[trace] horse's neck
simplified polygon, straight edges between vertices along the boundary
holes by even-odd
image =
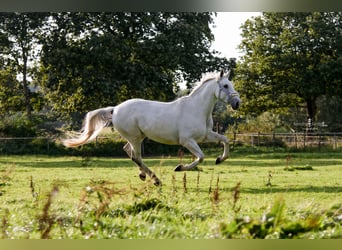
[[[196,111],[198,111],[205,116],[208,117],[212,112],[217,100],[214,94],[215,89],[212,82],[207,82],[201,87],[202,88],[197,90],[197,92],[192,95],[189,96],[189,101],[196,105]]]

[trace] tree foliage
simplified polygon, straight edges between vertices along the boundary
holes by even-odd
[[[14,75],[9,68],[2,68],[0,71],[0,118],[4,117],[6,115],[12,112],[16,112],[21,111],[21,107],[25,105],[24,104],[19,83],[14,77]]]
[[[55,111],[68,116],[74,112],[83,112],[106,105],[115,105],[127,99],[135,97],[165,101],[173,99],[178,88],[177,84],[182,78],[189,82],[199,79],[202,73],[215,70],[228,65],[228,61],[216,56],[215,52],[210,52],[210,44],[213,38],[209,25],[213,22],[212,13],[125,13],[53,13],[46,28],[45,36],[42,42],[43,48],[40,73],[38,80],[42,86]]]
[[[307,115],[315,120],[317,113],[316,99],[324,95],[331,96],[336,95],[341,97],[342,91],[342,58],[341,54],[342,34],[342,13],[323,13],[311,12],[309,13],[264,13],[260,16],[247,20],[242,27],[242,40],[240,47],[244,54],[242,61],[238,66],[238,88],[243,95],[245,112],[259,114],[265,111],[278,109],[301,105],[302,102],[306,103]]]
[[[40,34],[39,30],[46,16],[46,13],[0,13],[0,33],[1,31],[0,43],[1,47],[0,54],[1,67],[7,75],[10,71],[12,80],[7,79],[7,80],[1,82],[2,98],[6,98],[1,102],[6,102],[6,99],[11,99],[14,103],[10,102],[13,106],[17,106],[17,109],[24,109],[28,118],[30,118],[35,99],[29,88],[30,82],[28,78],[33,76],[33,63],[38,57],[36,45]],[[13,85],[18,75],[20,78],[19,86],[18,84]],[[3,108],[2,112],[5,111]]]
[[[214,38],[210,29],[214,13],[182,13],[142,12],[130,13],[126,12],[114,13],[60,12],[62,13],[0,13],[0,73],[1,83],[0,90],[1,106],[0,112],[23,112],[30,119],[33,110],[59,114],[63,117],[69,117],[74,113],[81,114],[92,109],[108,105],[114,105],[127,99],[137,97],[165,101],[173,99],[179,87],[177,83],[184,80],[189,83],[200,79],[202,73],[228,67],[229,63],[227,59],[218,57],[218,53],[210,49],[211,42]]]

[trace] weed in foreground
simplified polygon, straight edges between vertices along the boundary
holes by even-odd
[[[241,207],[242,206],[237,206],[237,204],[240,198],[240,190],[241,182],[238,182],[234,188],[232,190],[232,194],[233,202],[232,209],[236,216],[239,211],[240,211]]]
[[[188,191],[187,188],[187,183],[186,172],[184,172],[183,179],[183,191],[185,195]]]
[[[30,176],[30,188],[32,197],[34,202],[36,203],[39,199],[39,192],[37,192],[35,188],[35,184],[33,180],[33,178],[34,177]]]
[[[47,196],[47,200],[44,206],[42,214],[38,217],[39,225],[39,229],[41,233],[41,238],[43,239],[47,239],[51,237],[49,235],[52,228],[52,227],[56,221],[55,218],[56,216],[52,214],[49,213],[49,210],[51,206],[53,198],[56,196],[59,191],[59,187],[55,185],[54,185],[52,189],[48,195]]]
[[[7,230],[9,225],[8,221],[10,213],[9,214],[9,209],[6,208],[4,212],[5,212],[2,219],[1,226],[1,238],[3,239],[8,238],[8,232]]]
[[[273,177],[272,172],[273,171],[269,171],[268,173],[266,186],[268,187],[272,187],[272,185],[271,181]]]
[[[101,215],[103,215],[109,207],[109,205],[114,195],[121,195],[125,194],[125,190],[123,189],[118,189],[114,187],[115,183],[107,181],[101,180],[91,180],[91,182],[83,191],[80,198],[79,203],[79,208],[78,208],[80,216],[80,212],[85,208],[85,205],[90,203],[90,197],[93,193],[96,194],[97,200],[99,202],[94,204],[93,212],[97,221],[98,220],[100,219]],[[80,220],[79,219],[79,215],[78,217],[76,221]]]
[[[212,203],[213,201],[214,205],[218,205],[219,201],[219,176],[217,176],[216,187],[214,190],[212,198]]]
[[[196,185],[196,189],[198,193],[199,191],[200,177],[200,171],[198,171],[197,174]]]
[[[0,196],[4,195],[6,191],[5,188],[6,186],[10,186],[11,185],[10,183],[12,179],[12,177],[10,177],[10,176],[14,170],[14,167],[9,167],[9,169],[8,167],[0,177]]]

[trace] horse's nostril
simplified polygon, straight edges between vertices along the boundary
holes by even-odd
[[[235,111],[236,110],[238,109],[240,105],[240,101],[236,101],[233,105],[232,103],[232,107]]]

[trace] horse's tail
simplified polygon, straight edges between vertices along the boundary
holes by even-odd
[[[86,143],[87,142],[93,140],[100,132],[104,127],[110,123],[112,119],[113,111],[114,107],[105,107],[107,108],[103,108],[88,112],[85,118],[83,127],[82,132],[79,137],[75,138],[67,139],[62,141],[63,145],[67,147],[76,147]]]

